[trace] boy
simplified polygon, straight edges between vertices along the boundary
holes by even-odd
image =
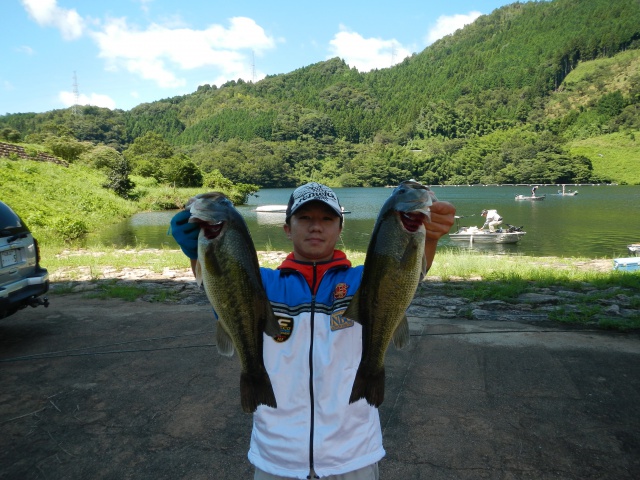
[[[308,183],[296,189],[290,197],[285,218],[284,231],[293,244],[293,251],[276,270],[261,268],[263,284],[273,309],[281,323],[281,335],[274,339],[264,335],[263,358],[279,405],[276,409],[260,405],[254,414],[249,459],[256,469],[254,480],[276,480],[318,478],[334,480],[378,480],[378,462],[384,455],[378,410],[363,399],[352,404],[348,401],[362,351],[362,328],[360,324],[333,321],[347,306],[360,284],[363,266],[353,267],[343,252],[335,249],[343,224],[343,212],[337,197],[331,189],[318,183]],[[439,238],[448,232],[454,221],[455,208],[447,202],[435,202],[431,207],[431,221],[427,226],[426,248],[427,268],[431,266]],[[197,225],[187,223],[189,212],[184,210],[172,218],[172,234],[194,265],[197,257]]]

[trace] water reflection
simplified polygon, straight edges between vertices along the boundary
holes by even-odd
[[[459,215],[466,217],[459,222],[461,226],[480,226],[484,223],[480,213],[485,208],[496,208],[508,224],[525,227],[527,234],[518,245],[498,245],[476,244],[472,248],[484,251],[541,256],[612,258],[629,256],[625,245],[640,242],[640,186],[580,186],[579,195],[572,197],[552,195],[558,188],[553,186],[538,188],[538,194],[548,194],[544,201],[536,202],[514,201],[515,193],[526,193],[525,187],[477,187],[434,187],[437,197],[455,204]],[[352,213],[345,215],[345,226],[338,247],[358,251],[366,251],[375,220],[382,205],[391,193],[391,189],[379,188],[346,188],[336,190],[342,205]],[[178,247],[168,232],[169,223],[174,211],[138,213],[126,221],[108,227],[91,238],[91,242],[119,246]],[[249,204],[238,208],[246,221],[257,249],[290,250],[291,245],[282,228],[284,213],[259,213],[254,210],[258,205],[287,204],[291,189],[269,189],[260,191],[258,197],[251,197]],[[444,247],[461,248],[445,236],[440,243]]]

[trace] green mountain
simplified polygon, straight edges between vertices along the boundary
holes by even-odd
[[[393,184],[410,177],[429,183],[576,183],[607,181],[639,183],[627,165],[637,160],[623,148],[611,167],[583,142],[598,137],[600,146],[610,135],[618,145],[621,136],[633,146],[640,126],[640,2],[636,0],[554,0],[510,4],[482,17],[393,67],[361,74],[337,58],[251,83],[235,80],[218,87],[205,85],[192,94],[142,104],[127,112],[81,106],[79,115],[72,115],[71,109],[0,116],[0,135],[46,145],[53,136],[106,145],[123,154],[136,173],[179,184],[188,180],[180,172],[199,170],[205,177],[217,171],[233,181],[269,187],[290,186],[313,179],[335,186],[372,186]],[[83,152],[69,155],[96,164],[88,145]]]

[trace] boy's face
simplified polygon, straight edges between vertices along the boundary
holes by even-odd
[[[316,262],[329,260],[333,258],[333,252],[342,229],[340,218],[332,209],[322,202],[312,201],[300,207],[290,219],[290,223],[284,225],[284,230],[293,243],[293,251],[295,259],[301,261]]]

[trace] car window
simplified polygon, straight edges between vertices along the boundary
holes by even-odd
[[[29,231],[15,212],[4,203],[0,201],[0,236],[7,236],[19,233],[28,233]]]

